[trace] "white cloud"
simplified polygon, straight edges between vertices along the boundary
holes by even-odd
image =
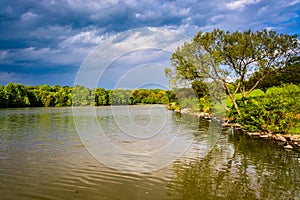
[[[259,9],[257,13],[258,17],[260,15],[266,14],[264,13],[267,12],[269,8],[268,6],[264,6],[260,8]]]
[[[30,63],[38,61],[44,64],[42,64],[43,66],[46,62],[46,64],[48,68],[55,67],[58,65],[72,65],[77,64],[79,65],[83,60],[90,50],[89,48],[78,48],[63,50],[54,49],[46,48],[41,48],[29,47],[27,48],[19,49],[12,51],[8,52],[5,54],[5,58],[0,61],[1,64],[12,64],[12,61],[20,63],[17,65],[23,65],[27,67],[32,67]],[[41,67],[39,66],[34,66],[37,67]]]
[[[219,22],[223,19],[224,19],[225,16],[223,15],[217,15],[213,16],[210,20],[210,22],[215,23],[215,22]]]
[[[102,42],[108,37],[107,34],[101,34],[101,29],[97,30],[90,28],[86,28],[90,30],[83,30],[76,34],[76,30],[72,30],[69,26],[62,27],[58,26],[52,26],[48,27],[43,27],[37,30],[32,32],[32,37],[55,40],[59,43],[55,48],[44,47],[40,48],[32,46],[26,48],[22,48],[16,49],[9,51],[0,51],[0,64],[12,64],[12,62],[18,62],[17,66],[18,65],[25,65],[30,68],[31,63],[40,62],[44,67],[48,66],[48,67],[60,65],[74,65],[79,66],[84,59],[96,46]]]
[[[102,73],[114,62],[114,66],[118,68],[119,73],[129,70],[128,68],[138,65],[148,63],[158,62],[166,64],[169,61],[170,55],[166,56],[165,51],[169,52],[173,52],[178,46],[183,44],[183,42],[189,40],[190,38],[173,30],[169,30],[165,28],[143,28],[141,29],[136,29],[124,32],[111,37],[92,51],[82,64],[77,75],[77,84],[85,85],[92,88],[95,87],[98,80]],[[162,50],[164,51],[147,51],[148,48]],[[116,74],[114,77],[110,76],[111,79],[118,78]]]
[[[135,16],[137,17],[135,18],[138,18],[142,15],[139,13],[138,12]]]
[[[135,7],[139,5],[139,2],[135,0],[124,0],[123,2],[130,7]]]
[[[83,1],[81,0],[66,0],[68,6],[74,9],[83,10],[81,9],[88,10],[94,10],[108,8],[108,7],[117,5],[119,2],[119,0],[100,0],[102,1],[96,0]]]
[[[231,10],[237,10],[241,11],[244,10],[245,7],[252,4],[256,4],[260,2],[262,0],[234,0],[236,1],[232,1],[228,3],[226,3],[227,8]]]
[[[272,17],[272,21],[274,24],[278,23],[287,22],[291,19],[299,17],[300,16],[296,13],[284,13],[280,15],[271,15]]]
[[[100,34],[101,30],[90,30],[88,31],[82,31],[69,37],[60,38],[63,40],[58,44],[57,52],[52,52],[52,54],[48,62],[53,62],[57,64],[74,64],[79,65],[84,59],[95,47],[103,42],[109,36],[106,34]]]
[[[294,5],[298,3],[300,3],[300,0],[294,0],[288,3],[289,7],[290,6]]]
[[[17,60],[38,60],[42,58],[42,56],[44,56],[49,53],[49,48],[42,48],[38,49],[33,47],[27,47],[29,48],[19,49],[13,52],[9,53],[10,55],[13,54],[13,55],[16,59]]]
[[[179,6],[174,3],[170,3],[168,4],[164,4],[163,9],[164,9],[168,10],[170,14],[177,16],[179,16],[186,15],[190,13],[190,9],[189,7],[185,8],[183,8]]]
[[[116,52],[136,49],[142,47],[154,47],[162,43],[168,49],[175,49],[179,44],[175,38],[167,38],[172,36],[169,31],[174,30],[187,34],[192,37],[199,31],[211,31],[216,28],[232,31],[241,31],[251,29],[255,31],[267,28],[286,33],[297,33],[299,29],[299,10],[300,0],[205,0],[167,1],[145,0],[89,0],[85,1],[77,0],[54,0],[31,3],[31,1],[23,1],[16,4],[11,3],[12,1],[4,0],[8,3],[0,12],[9,19],[15,19],[15,16],[21,13],[15,21],[6,20],[1,27],[3,46],[0,56],[0,62],[4,69],[7,65],[16,66],[25,65],[29,69],[33,68],[66,65],[79,66],[86,56],[99,44],[107,44],[107,38],[111,42],[108,50],[104,50],[104,58],[111,56]],[[147,26],[156,27],[152,31],[160,30],[163,34],[151,35],[136,33],[128,36],[122,40],[110,40],[109,37],[116,35],[123,31]],[[140,57],[151,61],[150,55],[145,55]],[[131,59],[139,60],[138,56]],[[119,62],[120,66],[127,63]],[[25,12],[23,8],[29,8]]]
[[[190,38],[186,35],[180,34],[180,32],[173,30],[171,30],[166,27],[149,27],[147,28],[139,29],[135,29],[128,31],[119,34],[115,40],[111,40],[111,44],[109,44],[110,48],[117,49],[125,50],[126,51],[130,51],[142,48],[154,48],[159,47],[166,50],[170,51],[174,51],[178,46],[182,44],[184,40],[186,41]]]
[[[92,44],[99,44],[104,39],[104,35],[97,35],[97,31],[93,30],[91,31],[84,31],[77,34],[66,39],[67,40],[63,43],[69,44],[78,43],[87,44],[85,43]]]
[[[21,15],[21,21],[25,21],[23,22],[28,21],[29,21],[37,18],[39,15],[29,11],[30,12],[27,12]]]

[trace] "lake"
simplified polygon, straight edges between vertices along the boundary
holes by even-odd
[[[202,120],[198,118],[169,111],[163,106],[154,105],[149,106],[80,107],[76,108],[38,108],[0,109],[0,199],[67,199],[122,200],[149,199],[153,200],[170,199],[186,200],[201,199],[300,199],[300,161],[299,154],[292,151],[286,151],[282,147],[271,141],[252,139],[227,129],[222,129],[218,123]]]

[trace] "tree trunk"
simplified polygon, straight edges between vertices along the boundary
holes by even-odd
[[[228,96],[229,95],[232,102],[234,106],[234,107],[236,110],[239,116],[241,115],[239,108],[236,101],[234,97],[234,94],[231,94],[231,92],[228,86],[229,85],[227,85],[225,80],[223,80],[224,85],[227,92],[228,92]]]
[[[237,112],[240,117],[241,114],[239,108],[236,102],[236,100],[235,100],[233,95],[229,94],[230,97],[235,109],[236,109]]]

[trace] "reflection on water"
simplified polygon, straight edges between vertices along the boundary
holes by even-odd
[[[193,141],[191,149],[169,166],[151,173],[125,173],[110,168],[102,164],[90,155],[78,137],[74,122],[71,108],[32,108],[28,109],[0,109],[0,199],[107,199],[111,200],[122,199],[260,199],[300,199],[299,158],[297,154],[285,151],[271,142],[259,140],[253,140],[240,135],[232,135],[229,131],[224,130],[217,143],[208,155],[201,154],[204,142],[207,137],[209,122],[205,121],[195,122],[195,118],[189,118],[185,115],[184,124],[181,117],[171,112],[166,112],[169,121],[167,125],[174,129],[181,123],[182,132],[176,136],[184,140]],[[97,108],[97,120],[107,126],[111,132],[111,138],[118,142],[120,138],[116,137],[111,116],[108,111],[109,107]],[[138,126],[145,126],[149,124],[149,107],[138,106],[133,108],[136,112],[132,119]],[[129,140],[126,144],[133,143]]]
[[[276,145],[266,141],[249,139],[242,135],[227,135],[222,135],[218,143],[212,151],[203,160],[186,160],[175,162],[173,168],[176,175],[174,179],[168,183],[169,195],[175,199],[181,200],[196,199],[288,199],[300,199],[300,193],[299,189],[300,185],[300,177],[299,156],[278,148]]]
[[[198,118],[190,118],[182,117],[174,120],[172,112],[167,110],[163,105],[153,105],[151,106],[113,106],[113,110],[109,107],[103,108],[79,108],[73,109],[74,113],[74,117],[79,135],[82,141],[86,146],[89,152],[97,159],[106,165],[115,169],[125,172],[149,172],[156,171],[171,164],[192,146],[194,141],[193,133],[198,132]],[[204,151],[211,143],[209,139],[213,138],[217,139],[217,137],[203,137],[201,141],[203,146],[202,150],[204,155]],[[148,122],[143,125],[137,122],[146,120],[144,116],[148,116]],[[213,136],[216,134],[206,134],[202,131],[202,135],[209,135]],[[218,134],[214,128],[211,132]]]

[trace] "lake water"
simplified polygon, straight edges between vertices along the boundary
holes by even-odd
[[[180,199],[190,200],[197,199],[300,199],[300,161],[298,153],[286,151],[271,141],[255,140],[239,134],[234,134],[228,129],[221,130],[218,124],[214,124],[191,116],[181,115],[167,110],[162,106],[114,106],[116,107],[79,108],[44,108],[0,109],[0,199],[59,199],[132,200],[139,199],[143,200]]]

